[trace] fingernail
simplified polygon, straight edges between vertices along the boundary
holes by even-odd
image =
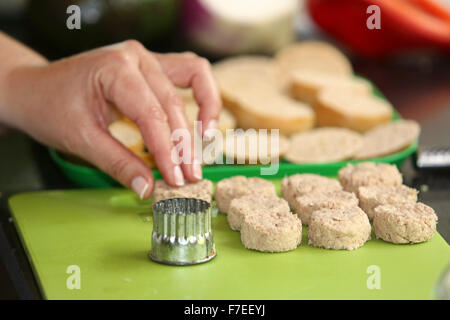
[[[208,130],[213,130],[217,129],[217,121],[215,120],[210,120],[206,126],[204,132],[204,137],[208,139],[211,139],[214,135],[213,136],[212,132],[208,132]]]
[[[132,190],[138,195],[141,200],[143,200],[146,192],[149,187],[149,184],[143,177],[139,176],[137,177],[136,177],[132,180],[131,185]]]
[[[184,177],[181,169],[180,166],[175,166],[174,168],[174,172],[175,184],[178,186],[183,186],[184,184]]]
[[[197,159],[194,159],[193,166],[193,174],[195,178],[201,180],[202,178],[202,169],[201,165]]]

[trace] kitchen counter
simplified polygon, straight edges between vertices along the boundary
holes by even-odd
[[[40,295],[24,252],[10,218],[6,200],[13,194],[26,191],[76,188],[59,171],[58,167],[51,161],[47,149],[21,133],[11,131],[0,135],[0,298],[39,298]],[[441,146],[450,146],[450,59],[436,58],[426,58],[422,57],[387,63],[381,63],[359,59],[353,59],[356,72],[372,80],[392,103],[403,117],[417,120],[421,124],[422,132],[420,139],[420,147]],[[408,159],[401,169],[405,179],[405,183],[421,190],[420,200],[434,208],[439,216],[438,230],[448,243],[450,239],[450,172],[434,175],[416,172],[412,164],[412,160]]]

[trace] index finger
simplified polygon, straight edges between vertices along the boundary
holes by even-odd
[[[158,101],[151,91],[138,69],[128,65],[126,68],[113,68],[113,72],[104,72],[100,80],[102,84],[103,91],[108,101],[114,102],[122,113],[136,123],[141,131],[146,145],[155,158],[158,168],[162,175],[169,185],[174,186],[179,186],[184,184],[184,178],[180,166],[172,161],[172,149],[171,132],[167,120],[167,116],[162,109]]]
[[[218,88],[212,73],[210,63],[205,59],[197,56],[191,53],[185,53],[181,54],[156,54],[157,59],[162,67],[163,71],[167,76],[176,86],[184,88],[191,87],[193,90],[194,96],[200,108],[198,120],[202,122],[203,133],[209,129],[215,129],[217,126],[217,122],[222,105]]]

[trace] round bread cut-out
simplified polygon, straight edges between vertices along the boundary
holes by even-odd
[[[396,166],[384,163],[364,162],[353,165],[352,163],[339,170],[338,174],[340,183],[346,191],[357,193],[360,186],[365,186],[377,185],[398,186],[402,184],[402,177]]]
[[[282,252],[296,249],[301,242],[302,234],[302,227],[301,222],[296,215],[290,214],[281,214],[277,216],[271,215],[251,215],[245,216],[241,228],[241,241],[246,248],[265,252]]]
[[[296,134],[291,137],[290,142],[290,148],[284,157],[289,161],[295,163],[325,163],[341,161],[351,158],[360,147],[362,142],[362,137],[359,133],[343,128],[320,128]]]
[[[321,248],[338,250],[342,249],[349,250],[353,250],[362,246],[370,239],[371,233],[371,226],[368,217],[360,208],[356,207],[351,207],[332,209],[324,209],[316,211],[312,214],[309,225],[308,234],[309,244]]]
[[[316,191],[309,193],[300,196],[295,199],[293,208],[295,212],[301,220],[303,224],[308,225],[313,212],[318,210],[325,209],[332,209],[350,207],[358,207],[358,200],[355,194],[341,190],[335,191]]]
[[[281,191],[283,198],[287,200],[291,208],[294,209],[295,203],[296,198],[305,194],[316,191],[335,191],[342,190],[342,187],[337,179],[333,179],[314,174],[307,174],[296,174],[286,177],[282,180],[281,187]]]
[[[368,215],[369,219],[373,219],[375,213],[374,209],[380,205],[392,204],[409,203],[413,203],[417,202],[417,195],[418,191],[416,189],[410,188],[404,185],[396,186],[372,185],[374,186],[365,186],[359,187],[357,195],[359,199],[359,205],[363,210]]]
[[[373,225],[376,237],[395,244],[414,243],[418,243],[427,241],[432,238],[436,230],[436,226],[438,218],[432,208],[422,203],[403,203],[397,204],[382,205],[375,208],[375,213],[373,221]]]
[[[217,206],[222,213],[227,213],[232,200],[247,195],[276,196],[276,191],[275,187],[271,182],[261,178],[255,177],[249,178],[242,176],[237,176],[224,179],[217,183],[215,191],[215,198]]]
[[[172,187],[168,185],[163,179],[155,181],[155,184],[153,194],[153,204],[163,200],[175,198],[193,198],[203,200],[211,203],[212,197],[212,193],[213,185],[211,181],[205,179],[197,182],[192,183],[188,183],[180,187]]]
[[[227,214],[227,218],[229,225],[232,230],[239,231],[245,216],[253,215],[256,214],[265,216],[270,215],[291,215],[290,209],[288,204],[285,200],[273,195],[269,196],[253,195],[249,195],[238,198],[232,200]]]

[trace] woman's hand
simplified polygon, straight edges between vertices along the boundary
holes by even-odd
[[[147,198],[151,194],[153,187],[153,178],[150,169],[139,159],[110,135],[107,128],[112,119],[112,105],[116,106],[118,110],[137,124],[143,136],[147,148],[153,155],[160,171],[169,185],[178,186],[183,185],[185,180],[192,182],[201,179],[201,165],[191,156],[190,164],[184,163],[178,165],[172,161],[171,154],[172,150],[171,131],[180,128],[189,129],[185,114],[183,101],[177,94],[175,87],[192,87],[196,99],[200,106],[199,119],[203,125],[203,131],[215,127],[221,105],[220,99],[208,61],[191,53],[173,54],[157,54],[146,50],[139,42],[131,40],[84,53],[48,64],[35,66],[19,66],[11,70],[3,83],[0,94],[5,100],[8,107],[8,117],[6,122],[26,132],[42,143],[76,155],[92,163],[115,178],[124,185],[131,188],[142,198]]]

